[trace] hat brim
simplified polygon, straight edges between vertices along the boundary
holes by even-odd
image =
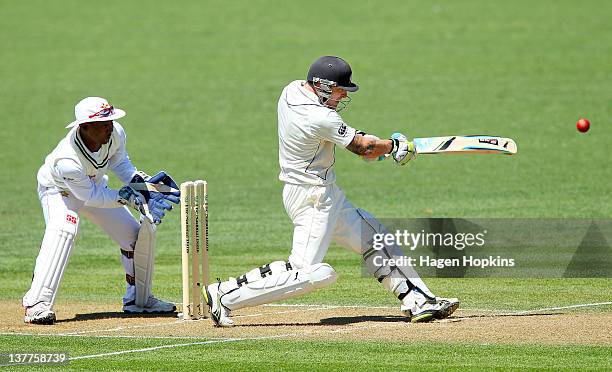
[[[74,127],[83,123],[93,122],[108,121],[113,121],[123,117],[127,114],[126,113],[123,109],[114,108],[114,112],[113,114],[106,117],[96,117],[91,119],[77,120],[74,121],[70,123],[66,126],[66,128],[70,128]]]
[[[338,87],[343,89],[349,92],[356,92],[359,88],[358,84],[350,83],[350,85],[344,86],[338,86]]]

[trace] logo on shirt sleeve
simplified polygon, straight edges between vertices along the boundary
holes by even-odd
[[[342,136],[346,136],[345,135],[347,131],[347,125],[343,123],[342,123],[340,127],[338,129],[338,134]]]

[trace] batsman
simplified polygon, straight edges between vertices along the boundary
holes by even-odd
[[[175,182],[164,172],[151,176],[137,170],[130,160],[126,150],[126,135],[123,128],[116,120],[126,115],[125,111],[110,105],[106,99],[98,97],[86,97],[75,106],[75,120],[65,128],[71,128],[66,136],[46,158],[37,175],[39,197],[43,211],[46,227],[38,255],[30,288],[22,300],[25,311],[24,322],[36,324],[52,324],[57,320],[53,307],[78,231],[80,218],[85,217],[103,230],[119,245],[127,284],[123,302],[123,310],[128,313],[166,313],[175,311],[175,304],[157,299],[151,294],[156,228],[173,203],[179,203],[179,191]],[[107,171],[112,171],[125,186],[117,190],[108,187]],[[141,213],[140,221],[136,220],[128,210],[128,206]],[[84,276],[82,283],[93,287],[96,283]]]
[[[284,184],[282,195],[285,209],[294,226],[292,250],[287,261],[276,261],[254,269],[241,276],[207,286],[205,292],[215,325],[225,327],[235,325],[229,316],[231,311],[286,299],[313,291],[335,282],[337,275],[334,269],[323,261],[331,241],[362,256],[368,271],[390,292],[400,300],[400,311],[413,322],[425,322],[450,316],[459,306],[459,299],[436,297],[411,266],[392,266],[386,264],[404,255],[398,245],[388,245],[381,249],[373,249],[373,235],[387,233],[385,227],[366,211],[354,206],[335,183],[334,163],[336,147],[344,148],[367,159],[383,159],[390,155],[398,165],[404,165],[416,156],[413,143],[403,134],[397,133],[384,140],[355,129],[344,122],[339,113],[350,101],[347,92],[356,92],[359,86],[351,81],[352,71],[348,63],[339,57],[325,56],[316,60],[309,69],[306,80],[295,80],[285,87],[278,102],[278,123],[280,179]]]

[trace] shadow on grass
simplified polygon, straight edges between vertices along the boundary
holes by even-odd
[[[267,327],[290,326],[337,326],[362,323],[363,322],[380,322],[391,323],[406,322],[410,320],[402,316],[353,316],[349,317],[338,317],[322,318],[319,322],[273,323],[242,324],[237,324],[236,327]]]
[[[459,320],[463,319],[482,318],[487,318],[508,317],[526,317],[547,316],[562,315],[566,313],[558,312],[549,312],[545,313],[537,312],[539,313],[533,312],[534,313],[526,312],[521,312],[519,313],[512,313],[490,314],[481,314],[458,316],[454,316],[448,319],[455,319]]]
[[[272,327],[311,326],[342,326],[367,322],[400,323],[409,323],[410,319],[403,316],[352,316],[348,317],[333,317],[320,319],[320,322],[270,323],[242,324],[237,324],[236,327]],[[515,317],[553,316],[563,314],[560,312],[550,312],[548,313],[517,313],[495,314],[482,314],[459,316],[453,316],[442,321],[434,320],[430,323],[452,321],[460,321],[465,319],[482,318]]]
[[[95,312],[97,313],[77,314],[72,318],[68,319],[58,319],[55,323],[73,322],[95,320],[107,319],[128,318],[176,318],[178,314],[174,312],[172,313],[148,314],[132,314],[121,312]]]

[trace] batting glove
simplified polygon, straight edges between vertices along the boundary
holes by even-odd
[[[399,165],[404,165],[414,158],[416,157],[415,147],[413,142],[408,140],[406,136],[400,133],[392,133],[391,140],[393,143],[393,147],[391,153],[395,162]]]

